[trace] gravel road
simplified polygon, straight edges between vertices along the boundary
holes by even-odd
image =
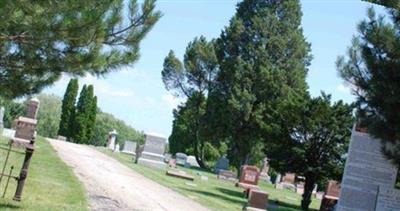
[[[120,163],[114,159],[88,146],[71,143],[52,139],[48,139],[51,144],[61,159],[68,165],[72,167],[79,180],[83,183],[88,194],[91,210],[108,210],[112,211],[117,210],[131,210],[156,211],[160,210],[181,211],[202,211],[209,210],[190,199],[143,176]]]

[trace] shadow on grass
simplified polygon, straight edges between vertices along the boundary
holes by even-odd
[[[204,191],[196,190],[185,188],[182,189],[188,191],[199,194],[201,194],[205,196],[216,198],[220,199],[227,202],[234,203],[242,205],[246,202],[242,199],[236,199],[229,197],[226,196],[222,194],[218,194],[210,192]],[[236,197],[235,195],[234,197]]]
[[[289,203],[275,200],[269,200],[268,203],[269,206],[272,206],[267,210],[280,210],[284,209],[293,210],[302,210],[300,205],[294,204]],[[317,211],[319,210],[315,209],[309,208],[309,211]]]
[[[225,194],[236,197],[240,198],[244,198],[245,196],[243,192],[239,191],[232,190],[224,188],[218,187],[216,189],[224,194]]]
[[[0,209],[4,209],[2,208],[7,209],[5,208],[10,209],[19,209],[22,207],[13,204],[0,202]]]

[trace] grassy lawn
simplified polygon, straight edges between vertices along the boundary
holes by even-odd
[[[5,197],[1,198],[3,195],[6,178],[4,178],[0,187],[0,210],[38,210],[36,211],[51,210],[89,210],[87,198],[85,191],[82,185],[74,175],[71,169],[59,159],[55,152],[48,142],[44,138],[38,137],[36,144],[37,148],[33,155],[23,193],[21,202],[16,202],[12,200],[16,187],[16,181],[11,178]],[[11,152],[8,164],[5,173],[8,174],[12,165],[14,166],[13,175],[18,176],[22,165],[24,154],[19,154]],[[3,167],[6,151],[0,149],[0,174]],[[0,137],[0,147],[6,147],[7,139]]]
[[[122,163],[133,169],[137,172],[192,199],[214,210],[241,210],[246,202],[241,189],[234,186],[234,183],[217,179],[215,174],[199,169],[190,169],[180,168],[196,176],[194,182],[164,175],[166,171],[160,171],[132,163],[132,156],[121,153],[114,153],[109,149],[102,147],[97,147],[98,150],[118,160]],[[301,210],[299,205],[300,205],[301,196],[288,190],[278,190],[273,187],[274,186],[260,180],[259,184],[261,189],[269,193],[270,204],[273,203],[280,205],[275,209],[268,209],[271,210],[288,211]],[[318,211],[321,201],[314,198],[310,207]],[[199,174],[203,175],[208,177],[208,181],[201,180]]]

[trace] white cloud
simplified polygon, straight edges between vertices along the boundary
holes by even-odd
[[[103,80],[91,75],[87,75],[86,77],[82,78],[79,79],[80,87],[82,87],[84,83],[85,84],[93,84],[96,95],[100,95],[110,97],[130,97],[134,95],[134,93],[132,90],[122,89],[117,89],[113,87],[110,83],[105,80]]]
[[[171,109],[177,108],[178,105],[183,102],[183,99],[172,95],[172,94],[167,93],[162,96],[162,99],[167,106]]]
[[[350,94],[350,90],[348,86],[346,86],[343,84],[339,84],[336,89],[338,91],[343,93]]]

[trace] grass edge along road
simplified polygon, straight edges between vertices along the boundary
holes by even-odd
[[[22,202],[14,202],[12,198],[15,192],[16,181],[11,178],[5,199],[0,198],[0,210],[27,210],[31,211],[56,210],[61,210],[82,211],[89,210],[87,195],[83,186],[74,174],[71,168],[64,163],[58,156],[50,144],[42,137],[38,137],[36,143],[36,149],[33,155],[30,166],[28,175],[22,196]],[[6,170],[7,174],[11,165],[14,165],[13,175],[18,176],[24,155],[22,154],[11,153]],[[6,150],[0,150],[0,167],[3,167]],[[4,147],[9,139],[2,137],[0,139],[0,145]],[[0,189],[1,196],[3,195],[4,187],[4,177]]]
[[[114,153],[110,150],[104,147],[94,147],[99,151],[104,153],[109,156],[114,158],[123,164],[146,177],[164,186],[176,191],[189,198],[190,198],[211,209],[220,211],[223,210],[241,210],[246,201],[246,200],[243,196],[242,189],[235,187],[234,183],[217,179],[215,174],[197,169],[191,168],[193,169],[181,168],[195,176],[194,182],[164,175],[166,171],[152,169],[141,165],[133,164],[133,156],[122,153]],[[262,190],[268,192],[270,201],[278,201],[279,207],[280,208],[268,210],[289,211],[301,210],[300,205],[301,196],[288,190],[280,190],[276,189],[271,185],[260,181],[260,186]],[[318,210],[320,205],[320,201],[314,198],[310,207],[312,210]],[[199,174],[200,174],[208,177],[208,181],[201,180]]]

